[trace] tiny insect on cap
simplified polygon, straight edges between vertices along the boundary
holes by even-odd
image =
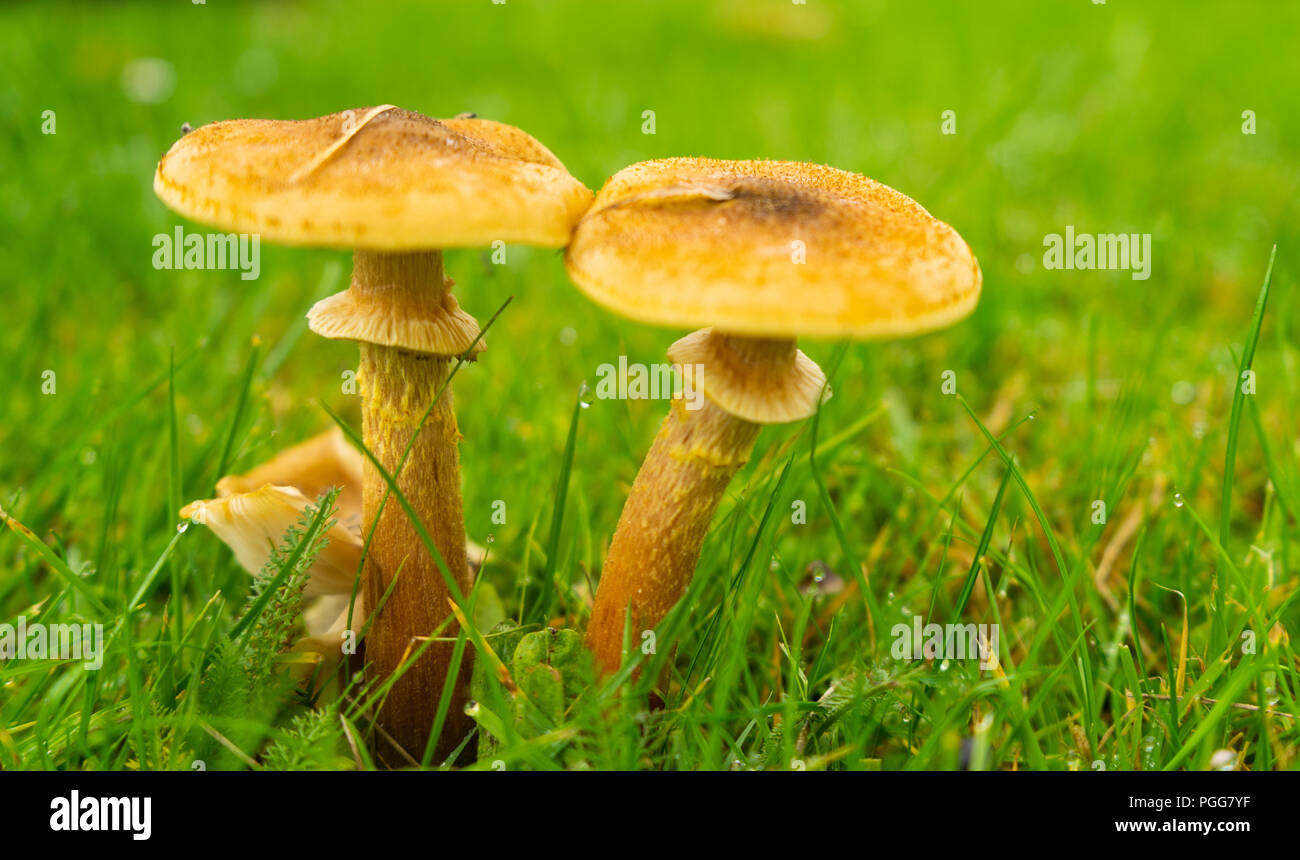
[[[593,196],[544,145],[523,131],[505,124],[469,117],[438,120],[391,106],[353,109],[310,120],[292,121],[246,119],[217,122],[190,131],[177,141],[159,163],[153,187],[160,198],[180,214],[228,231],[256,233],[273,242],[394,252],[484,246],[498,240],[558,248],[567,242],[571,228]]]
[[[571,278],[591,299],[622,315],[649,323],[686,327],[714,326],[730,334],[769,338],[806,337],[870,339],[904,337],[943,327],[969,314],[978,302],[982,277],[975,257],[957,232],[905,195],[864,176],[820,165],[778,161],[726,161],[703,158],[674,158],[633,164],[610,178],[576,228],[565,257]]]

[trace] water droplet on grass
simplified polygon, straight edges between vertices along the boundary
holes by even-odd
[[[1173,502],[1175,507],[1182,508],[1184,505],[1184,501],[1183,496],[1179,493],[1175,493],[1173,497]]]
[[[584,380],[580,387],[578,395],[580,406],[585,409],[590,407],[596,399],[593,391]]]
[[[1158,765],[1158,753],[1160,746],[1158,739],[1152,735],[1144,736],[1141,746],[1142,755],[1141,756],[1143,770],[1154,770]]]
[[[190,524],[188,520],[180,522],[177,526],[177,532],[182,533],[186,532]]]

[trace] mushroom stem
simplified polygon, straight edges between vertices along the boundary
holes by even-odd
[[[354,266],[350,292],[365,307],[382,307],[393,323],[406,319],[434,319],[441,316],[444,297],[449,294],[443,267],[442,251],[428,251],[389,253],[361,250],[354,250]]]
[[[775,370],[787,366],[795,361],[797,353],[796,340],[787,338],[755,338],[729,334],[710,328],[708,338],[721,356],[751,367]]]
[[[699,559],[702,545],[717,506],[735,473],[748,461],[761,425],[732,414],[706,395],[696,400],[701,408],[690,410],[686,399],[677,397],[638,473],[615,532],[602,571],[587,635],[588,645],[605,671],[613,671],[621,665],[625,619],[630,613],[632,641],[638,643],[642,632],[656,626],[686,591]],[[746,338],[705,331],[710,350],[732,371],[727,377],[753,370],[755,378],[765,376],[771,366],[792,364],[796,356],[794,341]],[[708,365],[683,371],[697,386],[710,375]]]
[[[444,390],[421,429],[420,422],[450,372],[452,358],[362,341],[359,379],[362,402],[363,437],[367,446],[396,482],[438,550],[462,596],[470,590],[461,495],[458,444],[460,438],[450,388]],[[367,459],[363,482],[364,534],[375,527],[364,562],[362,586],[367,606],[383,608],[375,614],[365,642],[371,680],[387,678],[449,617],[452,591],[401,505],[393,498],[383,501],[389,487],[377,468]],[[453,645],[441,642],[430,645],[389,691],[378,716],[379,725],[417,761],[425,749],[452,656]],[[419,308],[425,313],[444,306],[445,288],[440,253],[384,254],[357,251],[352,289],[363,299],[379,299],[399,314],[403,308]],[[435,761],[450,753],[467,729],[464,708],[470,674],[468,655],[463,661]],[[457,636],[454,620],[438,633],[440,638]],[[396,577],[398,582],[385,603],[382,598]],[[409,443],[412,448],[404,466],[400,465]]]

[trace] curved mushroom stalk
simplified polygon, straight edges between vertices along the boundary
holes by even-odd
[[[634,643],[641,633],[657,625],[686,591],[699,559],[702,545],[717,507],[734,474],[747,462],[762,424],[797,420],[817,409],[826,381],[818,366],[796,349],[794,340],[770,340],[732,337],[706,328],[681,339],[670,348],[669,356],[682,372],[686,388],[703,393],[694,411],[686,399],[676,398],[642,466],[624,508],[601,573],[587,640],[601,667],[609,672],[621,665],[625,619],[629,616]]]
[[[630,616],[631,642],[639,642],[641,632],[654,627],[680,599],[690,582],[715,510],[735,472],[747,462],[760,427],[736,418],[710,402],[695,412],[686,410],[682,399],[674,403],[639,471],[624,508],[604,562],[586,640],[603,670],[615,671],[622,662],[625,617]]]

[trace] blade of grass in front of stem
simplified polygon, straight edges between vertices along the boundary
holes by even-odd
[[[576,439],[580,416],[584,404],[581,392],[575,402],[554,496],[546,556],[541,585],[541,593],[533,608],[531,620],[544,625],[548,620],[554,593],[554,582],[559,553],[565,505],[576,447]]]
[[[321,404],[324,409],[358,449],[377,467],[387,484],[373,520],[370,524],[363,545],[357,575],[354,580],[348,608],[348,623],[350,627],[365,561],[372,540],[382,514],[390,497],[397,489],[395,476],[390,476],[364,442],[361,436],[327,406]],[[427,407],[406,445],[394,474],[400,475],[413,449],[416,440],[443,394],[459,371],[470,359],[481,340],[513,300],[511,295],[500,306],[457,360]],[[451,591],[459,603],[460,597],[444,559],[436,548],[432,548],[431,553]],[[427,546],[433,547],[424,528],[403,497],[403,506],[417,531]]]

